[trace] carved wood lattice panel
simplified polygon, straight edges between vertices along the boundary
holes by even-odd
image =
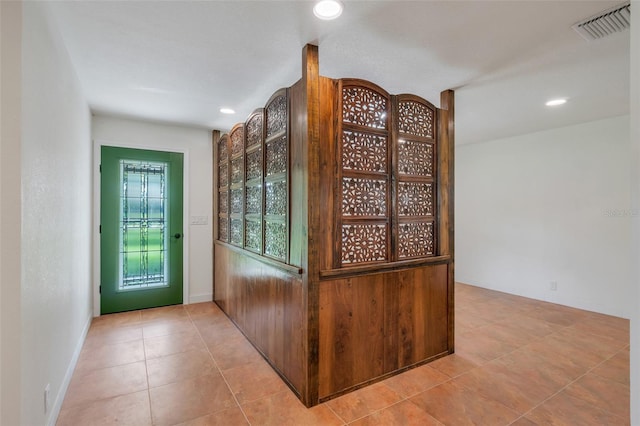
[[[231,134],[232,156],[235,156],[244,152],[244,131],[242,127],[239,127]]]
[[[229,206],[228,195],[227,191],[223,191],[219,192],[219,204],[218,213],[221,214],[228,214],[229,212]]]
[[[342,136],[342,167],[346,170],[354,170],[370,172],[387,172],[387,137],[364,133],[344,130]]]
[[[287,97],[283,95],[274,99],[268,106],[266,111],[267,117],[267,138],[268,138],[285,130],[287,126]]]
[[[423,104],[412,101],[401,101],[399,104],[398,119],[399,131],[405,133],[425,137],[433,138],[434,120],[434,111]]]
[[[243,198],[243,189],[232,189],[230,194],[231,214],[242,214]]]
[[[265,186],[265,214],[270,215],[286,215],[287,211],[287,186],[286,181],[278,181],[276,182],[267,182]]]
[[[231,185],[243,183],[243,157],[238,157],[240,158],[235,158],[231,160]]]
[[[260,252],[261,248],[262,236],[261,220],[251,220],[247,219],[245,222],[245,248],[255,251]]]
[[[386,113],[387,109],[387,99],[380,94],[370,89],[362,87],[344,87],[342,95],[342,117],[344,122],[379,129],[387,129]]]
[[[247,170],[246,173],[246,177],[247,181],[258,178],[262,177],[262,149],[257,150],[247,154],[246,162],[246,166]]]
[[[342,224],[342,264],[352,264],[382,261],[387,260],[387,251],[386,247],[387,235],[387,228],[386,224]]]
[[[246,197],[245,214],[261,214],[262,206],[262,186],[251,186],[246,188]]]
[[[243,242],[242,235],[243,222],[242,219],[237,219],[233,218],[231,219],[230,234],[230,242],[235,245],[242,246]]]
[[[277,222],[265,221],[265,254],[284,260],[286,259],[287,241],[287,228],[285,223]]]
[[[225,217],[219,217],[218,222],[218,239],[225,242],[228,242],[229,235],[228,228],[228,219]]]
[[[434,211],[433,200],[433,186],[431,183],[419,182],[400,182],[398,185],[398,213],[400,217],[413,216],[420,216],[433,215]]]
[[[384,180],[344,177],[342,181],[342,212],[343,216],[363,216],[386,217],[387,213],[387,182]]]
[[[399,225],[398,242],[398,258],[408,258],[430,256],[434,254],[434,226],[433,222],[419,222],[417,223],[402,223]]]
[[[287,168],[287,142],[286,138],[281,138],[266,145],[266,176],[273,175],[273,174],[286,172]]]
[[[257,114],[252,117],[248,122],[246,126],[247,136],[247,149],[262,143],[262,135],[263,119],[262,114]]]
[[[402,175],[408,175],[428,177],[433,177],[434,152],[433,145],[425,142],[419,142],[408,140],[400,140],[398,146],[398,172]]]
[[[226,187],[228,184],[228,163],[225,162],[219,166],[219,177],[218,184],[219,182],[219,187]]]
[[[220,164],[225,163],[228,159],[228,148],[227,139],[228,138],[225,137],[221,138],[218,144],[218,160]]]

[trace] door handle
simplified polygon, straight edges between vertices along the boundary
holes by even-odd
[[[180,233],[176,233],[174,236],[174,238],[179,239],[181,238],[181,234]]]

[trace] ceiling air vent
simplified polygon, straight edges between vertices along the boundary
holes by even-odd
[[[614,33],[623,31],[629,28],[631,19],[630,10],[630,2],[604,11],[573,25],[572,28],[577,32],[585,39],[589,41],[605,37]]]

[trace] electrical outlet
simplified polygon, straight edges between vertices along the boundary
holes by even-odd
[[[50,384],[48,384],[45,386],[44,393],[44,413],[47,414],[49,410],[50,394]]]
[[[557,291],[558,287],[558,285],[557,281],[551,281],[549,287],[551,291]]]
[[[190,219],[190,224],[193,225],[206,225],[208,221],[208,217],[206,216],[191,216]]]

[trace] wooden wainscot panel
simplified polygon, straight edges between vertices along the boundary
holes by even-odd
[[[417,364],[434,356],[448,352],[448,330],[447,323],[448,317],[447,300],[448,296],[447,275],[447,264],[441,264],[420,268],[400,271],[394,274],[388,274],[385,283],[385,308],[387,309],[385,317],[385,333],[387,337],[385,357],[385,371],[389,372]]]
[[[379,274],[322,282],[320,284],[320,310],[319,375],[320,379],[319,394],[321,399],[353,386],[366,382],[373,378],[381,376],[384,372],[384,276]]]
[[[305,387],[304,378],[306,359],[303,349],[303,329],[299,326],[303,323],[302,282],[300,275],[285,271],[250,257],[235,248],[219,243],[215,245],[215,300],[252,343],[263,355],[272,366],[290,385],[298,395],[302,395]]]
[[[395,372],[428,362],[446,354],[448,350],[448,308],[447,263],[417,268],[324,281],[320,285],[320,357],[319,364],[320,386],[319,396],[322,401],[391,375]]]

